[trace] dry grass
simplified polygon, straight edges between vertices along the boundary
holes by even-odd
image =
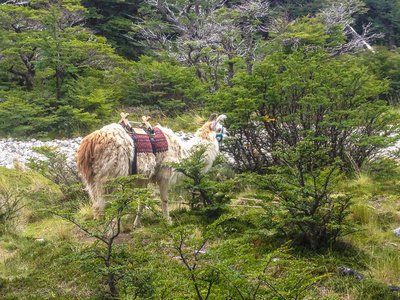
[[[28,226],[25,231],[25,235],[28,237],[41,240],[41,239],[53,241],[73,241],[74,237],[73,231],[74,225],[64,220],[57,216],[51,216],[53,217],[45,218],[38,222],[33,223]]]

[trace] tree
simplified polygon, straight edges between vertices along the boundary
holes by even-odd
[[[387,47],[379,46],[381,47],[375,47],[375,53],[368,52],[360,53],[361,64],[369,67],[378,78],[382,80],[385,79],[389,80],[390,90],[388,94],[383,95],[383,99],[385,99],[389,105],[397,105],[400,100],[399,89],[400,91],[400,75],[399,71],[400,61],[400,54],[398,50],[388,50]]]
[[[278,53],[267,56],[263,63],[257,64],[252,76],[242,73],[234,79],[234,87],[221,90],[213,96],[214,109],[227,112],[230,129],[237,138],[228,146],[228,150],[234,157],[240,171],[249,170],[265,173],[265,168],[282,163],[281,158],[274,153],[297,146],[306,139],[311,138],[317,150],[324,150],[333,164],[337,158],[343,161],[343,168],[350,170],[355,165],[359,168],[366,159],[373,157],[381,147],[386,147],[397,140],[398,124],[397,117],[389,112],[389,107],[379,99],[379,95],[387,91],[387,83],[376,79],[366,68],[359,65],[356,59],[348,57],[344,60],[330,59],[320,50],[305,51],[303,48],[288,54]]]
[[[232,199],[232,191],[234,188],[236,182],[235,178],[225,180],[222,182],[218,182],[213,174],[213,173],[223,162],[221,158],[216,160],[211,171],[204,173],[203,169],[207,164],[204,160],[207,151],[206,147],[197,147],[193,152],[189,158],[185,159],[180,163],[174,165],[175,170],[182,173],[186,176],[180,180],[182,181],[178,184],[193,195],[189,202],[192,209],[197,208],[197,210],[200,203],[201,209],[206,214],[207,218],[211,217],[220,216],[225,206]]]
[[[123,1],[114,1],[104,0],[100,1],[88,0],[81,1],[82,5],[88,10],[86,22],[85,26],[91,29],[96,35],[105,37],[109,43],[113,46],[118,54],[129,60],[137,60],[139,56],[145,52],[145,49],[130,35],[132,23],[137,21],[138,10],[144,1],[131,0]]]
[[[295,0],[297,1],[289,0],[273,0],[269,1],[272,8],[276,10],[279,10],[288,14],[289,18],[294,19],[302,17],[309,15],[313,16],[322,10],[323,8],[329,0]]]
[[[289,149],[281,149],[276,154],[282,161],[282,167],[271,167],[268,175],[250,175],[251,181],[261,190],[271,193],[266,202],[277,201],[276,207],[269,208],[268,219],[272,216],[268,229],[277,231],[288,239],[293,239],[300,243],[306,242],[312,250],[316,251],[328,245],[335,243],[338,237],[352,233],[355,226],[346,218],[350,212],[349,208],[352,204],[350,195],[335,195],[335,186],[343,176],[340,171],[340,161],[332,164],[326,149],[319,149],[312,137],[305,139]]]
[[[176,1],[148,1],[150,5],[148,10],[143,10],[142,22],[134,25],[135,32],[157,52],[169,51],[174,57],[188,65],[196,67],[197,75],[201,80],[212,84],[215,91],[219,88],[219,81],[226,73],[228,84],[232,78],[234,73],[233,66],[236,58],[244,57],[248,68],[251,73],[251,62],[255,55],[258,43],[255,37],[257,35],[261,20],[269,15],[268,3],[264,1],[248,1],[244,4],[227,8],[218,1],[195,1],[188,3]],[[227,64],[227,70],[223,67]]]
[[[79,217],[79,214],[68,209],[61,210],[55,209],[51,210],[52,213],[59,216],[75,225],[90,237],[94,238],[95,242],[85,247],[81,252],[71,254],[71,258],[79,263],[80,267],[86,271],[92,272],[101,279],[105,281],[109,288],[109,293],[113,299],[119,298],[123,294],[129,292],[130,296],[136,297],[146,295],[149,287],[148,278],[143,279],[144,274],[140,274],[139,266],[145,263],[149,258],[149,256],[144,249],[133,249],[125,242],[117,244],[116,240],[120,235],[123,221],[128,215],[137,213],[138,202],[148,203],[151,198],[149,189],[143,189],[135,188],[132,180],[139,176],[111,179],[105,187],[112,192],[107,196],[110,198],[109,205],[105,210],[102,218],[95,220],[87,220]]]
[[[126,85],[126,95],[122,102],[123,104],[133,106],[143,105],[160,108],[167,116],[175,116],[186,111],[204,107],[206,102],[207,86],[200,81],[196,76],[194,68],[187,68],[168,62],[159,62],[148,57],[143,57],[137,62],[133,63],[132,69],[129,73],[130,82]]]
[[[41,24],[37,19],[37,12],[28,7],[22,6],[16,6],[9,4],[1,5],[0,16],[0,64],[9,72],[15,76],[17,84],[24,87],[28,92],[33,90],[36,72],[34,63],[38,59],[39,51],[37,43],[40,32],[43,28]]]
[[[0,28],[3,33],[0,37],[1,60],[0,67],[5,72],[1,77],[17,84],[29,93],[17,93],[10,82],[2,82],[2,108],[8,108],[0,113],[2,131],[7,133],[16,132],[23,134],[39,133],[41,135],[58,132],[70,136],[75,131],[85,129],[110,116],[123,94],[124,84],[123,68],[127,68],[128,63],[116,55],[104,38],[96,36],[81,26],[84,19],[84,8],[75,0],[58,2],[43,2],[31,6],[3,5],[1,12],[4,18],[0,22]],[[19,112],[21,106],[26,113],[22,118]],[[37,116],[43,119],[42,124],[37,124]],[[10,116],[15,123],[9,122]]]

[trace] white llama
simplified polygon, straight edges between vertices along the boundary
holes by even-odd
[[[132,165],[134,154],[134,144],[131,137],[121,124],[129,127],[126,115],[122,113],[120,123],[108,125],[92,133],[84,138],[78,150],[77,166],[92,199],[94,212],[101,212],[106,205],[103,195],[110,192],[102,187],[108,179],[132,174]],[[144,187],[148,182],[157,183],[159,187],[163,213],[166,219],[170,221],[168,205],[168,193],[170,185],[175,183],[180,174],[169,164],[181,162],[185,158],[189,157],[191,148],[200,145],[205,145],[207,150],[204,156],[207,164],[204,171],[209,169],[219,152],[219,142],[228,135],[220,123],[227,118],[224,114],[218,117],[214,113],[205,124],[198,130],[190,143],[184,143],[168,128],[156,126],[163,133],[168,144],[168,150],[154,154],[142,153],[137,153],[137,174],[143,174],[148,180],[138,181],[137,186]],[[139,212],[134,223],[135,228],[141,226],[140,216],[143,209],[142,203],[139,207]]]

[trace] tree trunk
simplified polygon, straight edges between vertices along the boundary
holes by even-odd
[[[391,33],[388,35],[388,39],[389,45],[388,45],[390,50],[394,50],[396,47],[396,37],[392,34]]]
[[[7,70],[10,72],[18,76],[22,79],[23,83],[24,86],[25,84],[26,89],[28,92],[33,90],[34,84],[35,71],[32,69],[25,72],[24,71],[14,70],[13,67],[12,67]]]
[[[247,75],[250,75],[248,76],[252,75],[252,71],[253,65],[251,61],[249,60],[246,61],[247,67]]]
[[[57,100],[61,100],[62,95],[61,90],[62,79],[63,75],[63,71],[58,68],[56,71],[56,80],[57,96]]]
[[[233,87],[232,78],[233,80],[234,72],[234,63],[230,62],[228,62],[228,77],[227,81],[229,86],[232,87]],[[229,59],[231,59],[230,57]]]
[[[115,276],[113,273],[109,273],[108,276],[108,283],[110,291],[112,298],[116,298],[115,299],[119,298],[119,293],[116,287],[116,283]]]

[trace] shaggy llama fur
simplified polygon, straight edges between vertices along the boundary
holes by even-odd
[[[106,203],[102,195],[112,192],[102,187],[108,179],[117,177],[130,175],[132,171],[133,147],[133,140],[119,124],[111,124],[86,136],[83,140],[78,151],[77,167],[83,179],[93,203],[93,209],[97,214],[104,210]],[[191,143],[184,143],[168,128],[157,126],[164,134],[168,142],[168,150],[155,155],[146,153],[137,153],[137,174],[143,174],[148,180],[137,181],[137,187],[145,187],[150,182],[158,184],[160,192],[163,213],[168,222],[170,219],[168,205],[168,193],[170,185],[176,183],[177,179],[182,175],[174,170],[170,163],[179,163],[185,158],[189,157],[191,148],[202,144],[207,147],[205,158],[207,165],[204,171],[209,169],[219,152],[219,143],[216,135],[222,131],[222,126],[219,122],[227,118],[224,114],[215,119],[216,115],[212,115],[208,121],[197,131]],[[141,226],[140,215],[145,205],[139,204],[139,212],[134,223],[135,228]]]

